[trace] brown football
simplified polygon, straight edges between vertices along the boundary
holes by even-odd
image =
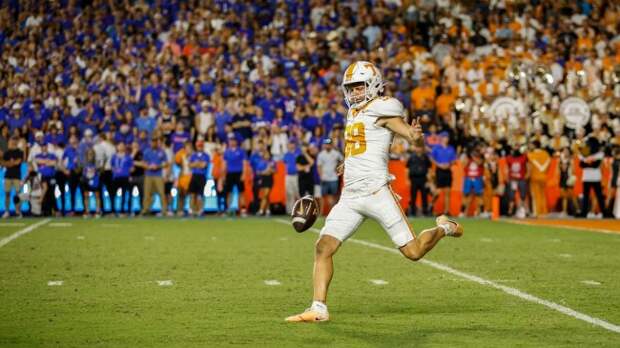
[[[319,212],[318,203],[314,197],[308,195],[303,197],[296,201],[293,208],[292,217],[292,224],[295,230],[300,233],[305,231],[309,229],[313,225],[317,218]]]

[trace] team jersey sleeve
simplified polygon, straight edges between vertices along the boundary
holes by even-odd
[[[406,117],[404,106],[400,101],[395,98],[391,97],[379,97],[377,100],[370,102],[368,109],[367,115],[375,117]]]

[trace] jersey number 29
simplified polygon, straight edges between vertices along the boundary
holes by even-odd
[[[347,125],[345,131],[345,157],[358,155],[364,153],[366,149],[365,128],[363,123],[357,122],[359,123],[355,123]]]

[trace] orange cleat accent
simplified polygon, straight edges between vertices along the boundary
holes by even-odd
[[[449,224],[453,225],[453,229],[451,231],[447,232],[446,233],[447,236],[456,237],[456,238],[461,237],[464,233],[464,228],[457,222],[456,221],[449,218],[445,215],[440,215],[440,216],[436,218],[436,224],[438,225]]]
[[[323,322],[329,320],[329,313],[323,313],[310,309],[309,309],[302,313],[288,317],[284,320],[287,322]]]

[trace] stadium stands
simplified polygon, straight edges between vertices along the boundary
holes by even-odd
[[[70,215],[88,206],[95,215],[116,211],[120,214],[138,214],[151,192],[166,192],[153,204],[153,211],[177,211],[177,204],[188,205],[180,214],[236,211],[238,191],[251,212],[258,211],[259,194],[269,194],[273,212],[284,212],[286,203],[299,195],[288,193],[284,183],[300,179],[299,191],[310,185],[320,197],[320,176],[315,165],[304,169],[307,158],[316,157],[327,138],[342,152],[346,111],[340,90],[341,74],[355,60],[370,60],[380,67],[388,84],[385,92],[400,99],[413,117],[419,117],[427,134],[427,145],[420,155],[432,160],[429,168],[417,172],[420,161],[407,161],[416,150],[398,138],[394,141],[391,167],[397,178],[394,187],[403,198],[402,205],[415,214],[417,200],[410,193],[412,179],[428,188],[433,211],[486,216],[569,214],[593,217],[620,215],[620,201],[616,198],[620,167],[620,4],[615,1],[452,1],[448,0],[330,1],[82,1],[49,2],[0,0],[0,150],[3,154],[5,200],[0,206],[7,217],[17,189],[24,211],[34,214]],[[190,177],[200,160],[190,155],[198,141],[209,156],[202,209],[198,211],[176,197],[188,191]],[[130,160],[112,160],[121,143],[125,144]],[[437,147],[454,149],[456,156],[439,160]],[[229,143],[236,142],[242,151],[231,151]],[[450,196],[450,207],[443,208],[446,194]],[[119,191],[133,199],[120,200]],[[162,209],[161,200],[171,207]]]

